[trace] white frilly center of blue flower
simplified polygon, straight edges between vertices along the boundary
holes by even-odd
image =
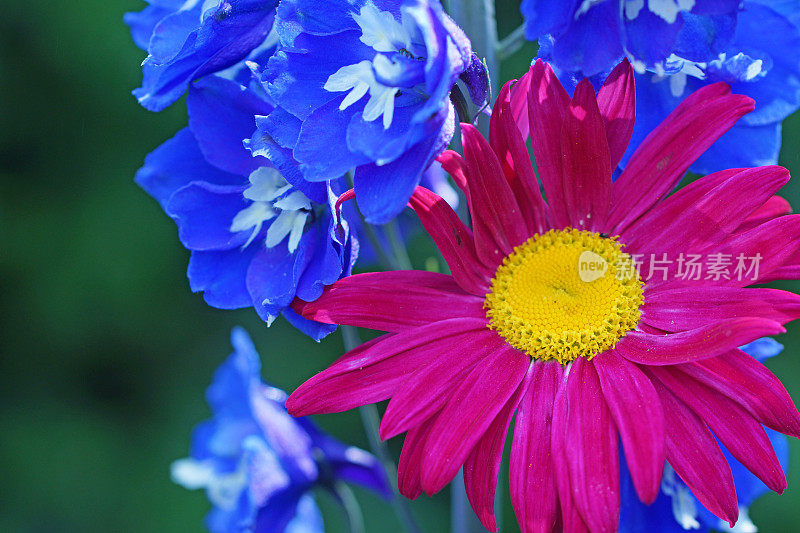
[[[392,60],[386,54],[399,53],[409,58],[414,31],[413,20],[403,14],[402,23],[397,21],[392,13],[379,10],[373,3],[368,3],[352,16],[362,31],[360,41],[377,52],[372,61],[365,60],[357,63],[341,67],[327,79],[324,89],[330,92],[349,92],[338,108],[343,111],[360,100],[368,93],[369,97],[363,113],[363,120],[371,122],[381,117],[384,129],[388,129],[393,122],[395,98],[401,88],[382,83],[376,77],[376,72],[389,79],[401,78],[407,65]]]
[[[678,477],[674,470],[669,464],[665,464],[662,478],[661,489],[663,493],[671,498],[673,515],[675,519],[682,528],[686,530],[700,529],[700,524],[697,519],[698,513],[695,501],[688,488]]]
[[[767,74],[767,69],[762,59],[754,59],[741,52],[730,57],[725,53],[721,53],[718,58],[709,62],[696,62],[687,60],[673,54],[667,59],[665,65],[657,64],[651,82],[657,83],[668,80],[671,94],[677,98],[683,96],[689,77],[705,80],[709,71],[736,73],[737,81],[746,82],[758,81]]]
[[[261,167],[250,174],[249,180],[251,185],[243,193],[245,198],[253,202],[235,215],[229,229],[230,233],[250,232],[250,236],[242,248],[249,246],[261,231],[265,222],[275,219],[266,231],[265,246],[272,249],[288,237],[288,248],[290,253],[294,252],[298,245],[311,209],[311,203],[303,193],[292,188],[275,168]]]
[[[672,24],[676,22],[678,14],[682,11],[689,11],[695,6],[696,0],[623,0],[622,10],[627,20],[633,20],[637,18],[646,4],[649,11],[663,19],[667,24]],[[588,10],[594,3],[598,3],[598,0],[584,0],[578,11],[582,9]]]

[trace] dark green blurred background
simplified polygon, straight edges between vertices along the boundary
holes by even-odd
[[[251,310],[220,312],[189,291],[185,275],[188,253],[178,244],[175,227],[154,202],[133,183],[133,175],[147,153],[186,124],[183,102],[157,115],[141,109],[129,92],[140,83],[139,64],[145,55],[132,45],[121,14],[144,6],[136,0],[74,0],[70,2],[32,0],[5,4],[0,26],[0,404],[0,532],[199,531],[208,506],[204,494],[185,490],[169,482],[169,462],[187,454],[191,427],[210,414],[202,396],[215,368],[230,351],[229,332],[236,323],[247,327],[264,358],[264,378],[290,391],[343,351],[337,334],[318,345],[279,320],[269,331]],[[764,532],[796,530],[800,519],[800,445],[792,441],[793,459],[788,491],[782,497],[767,495],[752,508],[751,515]],[[800,326],[789,326],[784,356],[769,363],[796,399],[800,397]],[[449,523],[449,501],[446,493],[430,499],[424,497],[411,505],[429,532],[445,531]],[[360,490],[369,532],[400,530],[388,507],[378,499]],[[365,447],[367,443],[356,414],[320,417],[317,422],[339,437]],[[786,121],[783,163],[800,177],[800,120]],[[504,35],[521,22],[514,1],[504,0],[498,7],[500,34]],[[504,80],[522,74],[533,50],[530,45],[503,68]],[[320,497],[329,531],[341,531],[341,518],[330,502]],[[504,531],[516,531],[516,526],[505,494]],[[800,179],[784,192],[794,205],[800,205]]]

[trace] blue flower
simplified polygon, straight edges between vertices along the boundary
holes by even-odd
[[[333,488],[338,481],[356,482],[387,497],[391,494],[383,468],[374,457],[361,449],[346,445],[322,432],[308,419],[291,417],[285,410],[286,393],[261,382],[259,357],[247,333],[242,328],[235,328],[232,334],[233,354],[218,368],[206,395],[214,416],[196,427],[193,434],[190,457],[176,461],[172,466],[172,480],[190,489],[205,489],[213,507],[205,521],[211,533],[228,533],[248,531],[259,533],[278,533],[323,532],[321,515],[309,492],[313,487]]]
[[[318,340],[334,330],[333,326],[307,321],[287,307],[296,296],[308,302],[317,299],[325,286],[350,273],[357,254],[357,245],[350,236],[346,219],[335,220],[331,215],[331,204],[336,198],[335,184],[293,182],[290,176],[283,175],[263,157],[254,157],[242,144],[255,128],[255,115],[266,115],[273,107],[254,90],[218,76],[210,76],[191,85],[187,99],[189,126],[151,153],[137,174],[136,181],[159,202],[168,215],[178,224],[180,242],[192,252],[187,275],[193,292],[203,291],[205,300],[214,307],[229,309],[253,306],[261,318],[269,324],[281,314],[302,331]]]
[[[463,33],[444,12],[438,0],[406,0],[391,2],[356,1],[285,0],[280,4],[275,24],[281,44],[263,73],[264,84],[277,105],[275,111],[258,121],[258,132],[253,141],[254,153],[266,156],[286,173],[291,165],[309,183],[338,178],[355,167],[354,181],[359,207],[369,222],[381,225],[401,212],[426,168],[451,140],[454,128],[454,111],[448,97],[455,80],[470,67],[471,94],[485,97],[473,62],[477,62]]]
[[[252,53],[260,58],[259,52],[270,47],[267,37],[273,25],[277,0],[148,0],[149,6],[140,12],[126,14],[125,21],[129,26],[135,43],[149,53],[143,64],[143,85],[132,92],[142,105],[151,111],[160,111],[178,99],[186,90],[189,83],[204,76],[226,69],[248,57]]]
[[[722,450],[732,470],[740,512],[735,528],[731,529],[728,524],[708,511],[697,499],[669,465],[665,465],[660,494],[652,505],[646,506],[638,498],[625,460],[620,461],[622,471],[620,481],[621,498],[620,533],[636,533],[643,531],[654,533],[682,533],[688,530],[706,533],[713,531],[733,532],[751,532],[756,530],[748,514],[748,507],[756,499],[769,491],[766,485],[756,477],[720,444]],[[778,354],[784,347],[770,338],[762,338],[740,348],[760,361]],[[787,437],[768,428],[765,429],[783,469],[787,469],[789,450]]]
[[[587,77],[609,71],[624,57],[628,57],[634,66],[641,70],[663,64],[672,53],[697,61],[712,60],[730,42],[736,23],[736,13],[741,0],[522,0],[521,9],[525,22],[526,37],[530,40],[545,38],[552,40],[552,60],[557,67],[565,71],[576,71]]]
[[[690,93],[705,85],[718,81],[729,82],[734,93],[748,95],[756,101],[755,110],[745,116],[698,159],[689,170],[696,173],[705,174],[727,168],[777,164],[781,140],[781,122],[800,107],[800,18],[795,5],[777,0],[745,0],[739,16],[733,41],[710,61],[698,62],[676,55],[657,73],[649,72],[637,75],[637,119],[630,147],[623,161],[625,163],[635,147]]]

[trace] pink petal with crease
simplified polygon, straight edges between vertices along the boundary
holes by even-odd
[[[524,377],[530,362],[529,357],[508,346],[486,358],[464,379],[442,411],[432,430],[426,448],[422,476],[422,485],[426,493],[432,494],[442,489],[456,474],[477,442],[517,388]]]
[[[731,94],[729,85],[719,82],[706,86],[691,94],[657,127],[644,139],[627,164],[624,171],[614,184],[609,225],[618,233],[657,202],[663,199],[678,183],[690,165],[740,118],[754,108],[754,101],[746,96]]]
[[[505,341],[495,332],[487,328],[474,333],[460,342],[444,347],[437,356],[415,371],[399,388],[392,398],[388,405],[380,425],[380,437],[385,440],[416,426],[444,407],[456,389],[476,364],[506,346]]]
[[[654,384],[661,398],[666,422],[666,453],[667,461],[696,497],[709,511],[728,522],[732,527],[736,521],[739,511],[732,473],[729,465],[711,432],[702,420],[657,380]]]
[[[678,369],[699,381],[721,392],[747,409],[759,422],[777,431],[800,438],[800,414],[785,388],[777,377],[761,363],[751,356],[740,350],[736,349],[717,357],[693,363],[678,365]]]
[[[298,387],[286,402],[287,410],[294,416],[304,416],[312,414],[340,412],[371,403],[382,401],[392,396],[403,382],[416,370],[438,356],[440,352],[450,346],[463,342],[477,331],[485,331],[486,319],[451,319],[413,329],[403,333],[385,335],[368,342],[345,354],[328,368],[314,376]]]
[[[562,366],[554,361],[547,362],[534,362],[527,390],[520,403],[517,411],[510,458],[509,475],[512,504],[522,533],[550,533],[554,528],[558,519],[558,497],[553,462],[557,459],[551,451],[551,441],[554,399],[563,375]]]
[[[497,531],[497,526],[494,514],[494,503],[499,471],[503,453],[503,449],[508,433],[509,424],[520,401],[528,389],[534,373],[529,369],[522,382],[473,449],[466,461],[463,468],[465,488],[469,500],[478,517],[484,526],[490,531]]]
[[[632,362],[648,365],[668,365],[693,361],[718,356],[734,348],[748,343],[761,337],[785,332],[784,328],[778,323],[772,320],[753,317],[745,317],[723,320],[683,332],[664,334],[653,334],[640,331],[631,331],[616,344],[615,351]]]
[[[413,500],[420,496],[423,491],[421,483],[421,469],[423,461],[425,446],[436,416],[434,415],[431,419],[408,431],[404,441],[398,464],[398,490],[404,496]]]
[[[636,97],[635,90],[634,72],[628,60],[624,59],[609,75],[598,92],[597,97],[597,103],[604,122],[609,150],[611,168],[615,169],[624,155],[631,138],[634,126]]]
[[[469,317],[480,318],[485,316],[482,299],[463,291],[451,275],[423,271],[394,271],[351,275],[327,286],[320,297],[312,302],[294,301],[291,308],[307,319],[330,324],[348,325],[390,332],[400,332],[430,323],[454,318]]]
[[[714,434],[733,456],[767,485],[773,491],[781,493],[786,489],[786,477],[773,449],[772,445],[763,427],[738,404],[724,395],[688,377],[679,370],[669,367],[653,367],[649,370],[656,377],[707,424]]]
[[[651,504],[659,493],[662,473],[665,457],[664,416],[658,396],[650,380],[636,365],[617,355],[612,349],[595,357],[593,361],[599,377],[603,395],[619,431],[625,452],[625,455],[638,496],[646,504]]]

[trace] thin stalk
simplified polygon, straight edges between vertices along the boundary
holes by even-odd
[[[384,226],[386,231],[386,232],[395,262],[400,270],[411,270],[412,266],[410,258],[403,242],[398,223],[396,218]]]
[[[411,533],[421,533],[422,531],[417,524],[405,498],[400,494],[397,485],[397,469],[386,444],[379,438],[379,414],[377,408],[373,403],[359,408],[363,426],[367,435],[371,451],[383,466],[388,478],[393,493],[391,503],[395,514],[406,532]],[[341,326],[345,349],[349,351],[360,345],[361,341],[355,328],[351,326]]]
[[[505,60],[521,49],[526,42],[525,35],[525,26],[523,23],[499,42],[497,55],[499,61]]]
[[[340,503],[345,515],[350,533],[365,533],[365,528],[363,514],[357,499],[349,486],[342,482],[337,482],[333,487],[333,492],[336,498]]]

